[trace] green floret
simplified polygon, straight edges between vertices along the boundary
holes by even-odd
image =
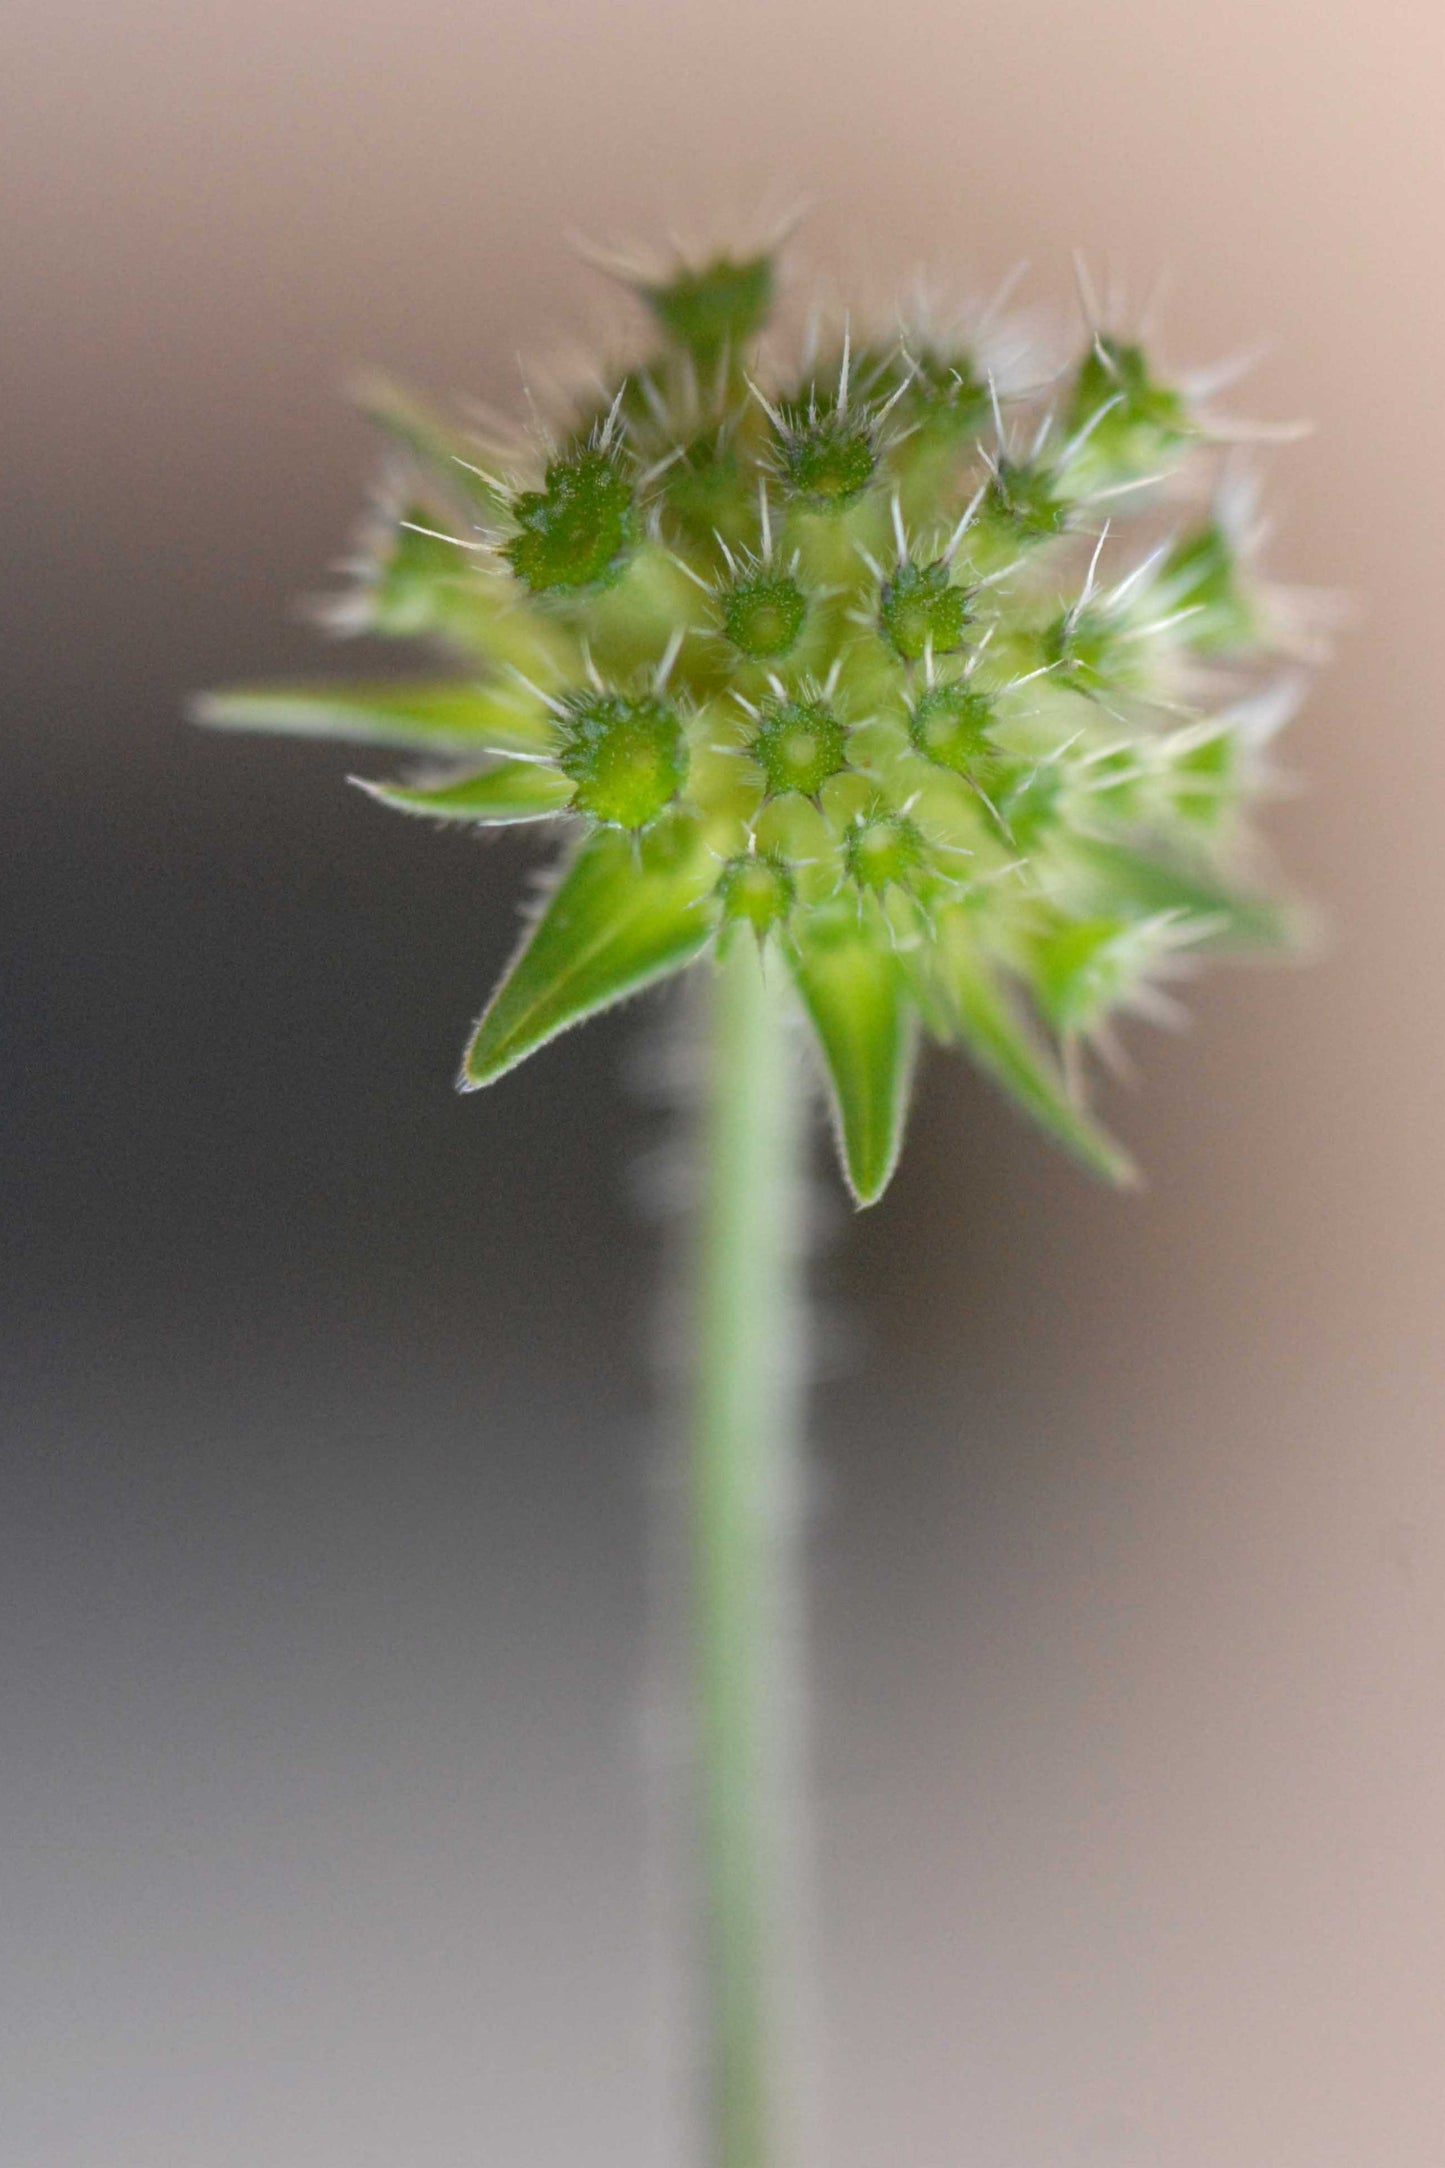
[[[772,698],[762,704],[758,724],[748,742],[748,752],[762,771],[769,796],[794,792],[815,799],[825,783],[847,767],[847,729],[828,705],[820,700]]]
[[[1175,608],[1192,611],[1188,632],[1190,643],[1206,652],[1244,650],[1259,637],[1259,614],[1247,586],[1238,549],[1222,525],[1213,520],[1181,538],[1165,560],[1159,579],[1159,590]]]
[[[909,381],[899,404],[900,421],[928,435],[954,441],[976,435],[988,420],[991,408],[988,386],[968,354],[943,352],[926,346],[908,356]]]
[[[879,622],[884,638],[898,656],[906,661],[920,661],[928,651],[940,656],[959,647],[970,616],[966,591],[952,583],[948,566],[941,560],[927,565],[905,562],[882,586],[879,603]]]
[[[611,453],[598,449],[588,449],[548,465],[543,490],[522,492],[511,508],[519,532],[504,546],[504,554],[516,574],[534,593],[583,589],[608,582],[620,571],[636,540],[636,520],[630,484]]]
[[[1066,424],[1069,437],[1083,439],[1069,463],[1076,480],[1104,484],[1161,470],[1176,461],[1193,428],[1186,402],[1178,391],[1153,379],[1142,346],[1099,335],[1078,370]]]
[[[730,431],[719,426],[692,437],[666,471],[662,484],[663,503],[686,537],[706,543],[720,534],[725,541],[740,542],[750,530],[754,504],[752,475],[745,473]]]
[[[1070,522],[1070,504],[1060,489],[1056,472],[1037,461],[1017,462],[1001,457],[985,497],[984,514],[988,520],[1007,529],[1018,541],[1039,542],[1064,534]]]
[[[679,713],[669,702],[656,698],[630,699],[614,695],[578,694],[566,702],[558,767],[576,785],[573,804],[599,823],[639,832],[649,826],[679,794],[689,770],[687,739]]]
[[[996,757],[987,735],[995,718],[993,702],[986,695],[958,682],[933,685],[920,697],[909,715],[909,738],[916,751],[934,764],[961,774],[976,773]]]
[[[847,417],[831,414],[807,419],[784,436],[779,453],[784,479],[789,490],[815,510],[838,510],[857,499],[868,487],[875,473],[875,454],[870,432]]]
[[[717,892],[725,922],[746,922],[760,938],[787,917],[796,899],[796,882],[784,860],[777,853],[742,853],[730,860],[719,877]]]
[[[740,576],[728,588],[723,595],[722,616],[724,634],[740,654],[752,660],[776,660],[788,654],[800,637],[807,615],[807,600],[792,576],[764,571]]]
[[[1010,840],[1018,850],[1026,853],[1036,850],[1058,831],[1063,813],[1064,776],[1059,765],[1050,763],[1021,766],[1010,778],[998,804],[998,810]]]
[[[700,365],[715,362],[725,349],[738,354],[768,319],[775,291],[772,257],[764,255],[740,261],[721,256],[703,269],[684,271],[668,284],[643,286],[641,291],[659,325],[676,344],[686,349]]]
[[[845,833],[844,841],[847,870],[860,887],[879,892],[893,885],[906,886],[925,865],[925,843],[916,825],[909,818],[883,811],[861,816]]]
[[[1135,629],[1127,618],[1102,607],[1088,605],[1060,612],[1045,630],[1041,650],[1058,683],[1091,698],[1126,691],[1143,682],[1146,662],[1143,642],[1133,636]]]

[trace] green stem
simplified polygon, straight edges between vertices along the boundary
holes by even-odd
[[[775,956],[765,968],[751,941],[739,933],[714,976],[704,1119],[704,1185],[698,1229],[695,1398],[693,1407],[692,1560],[710,2055],[710,2168],[786,2168],[792,2110],[782,2066],[797,2023],[786,1981],[796,1953],[797,1892],[789,1886],[789,1841],[796,1802],[788,1783],[801,1713],[788,1677],[798,1652],[797,1510],[803,1416],[802,1163],[807,1105],[798,1081],[787,985]]]

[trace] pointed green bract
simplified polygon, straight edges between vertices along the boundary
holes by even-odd
[[[677,817],[637,841],[618,831],[600,830],[587,839],[568,867],[479,1022],[466,1053],[460,1087],[472,1090],[490,1083],[562,1031],[691,962],[711,940],[715,921],[705,905],[718,873],[693,822]]]
[[[880,1198],[896,1166],[906,1116],[916,1032],[898,960],[876,930],[859,927],[848,911],[803,929],[789,947],[794,977],[816,1034],[831,1085],[845,1174],[858,1205],[867,1206]]]
[[[502,511],[502,503],[491,483],[478,471],[473,447],[411,395],[401,390],[380,374],[366,373],[357,380],[353,393],[362,412],[387,436],[409,454],[416,466],[441,485],[455,505],[471,514],[493,519]]]
[[[1035,943],[1028,963],[1028,983],[1034,1002],[1053,1033],[1066,1042],[1091,1036],[1115,1009],[1123,1010],[1167,963],[1174,950],[1193,945],[1195,925],[1168,912],[1153,918],[1117,920],[1070,920],[1045,932]]]
[[[1087,840],[1079,843],[1077,853],[1091,901],[1098,909],[1123,908],[1143,917],[1174,911],[1210,924],[1198,945],[1249,950],[1279,950],[1297,946],[1303,935],[1298,913],[1281,900],[1233,887],[1212,868],[1201,865],[1185,865],[1121,843]]]
[[[1057,1068],[1016,1012],[985,958],[979,953],[962,913],[954,913],[932,952],[931,1012],[939,1006],[951,1025],[951,1034],[967,1049],[978,1065],[1044,1128],[1088,1167],[1116,1185],[1131,1185],[1137,1178],[1131,1159],[1072,1099]]]
[[[540,753],[549,749],[556,732],[541,702],[503,689],[465,683],[400,682],[279,684],[227,687],[198,697],[193,709],[196,719],[214,727],[307,736],[402,747]]]
[[[380,534],[369,536],[369,554],[357,586],[327,611],[343,631],[369,631],[385,638],[427,638],[440,640],[492,676],[509,670],[543,683],[568,674],[581,662],[580,649],[566,626],[540,617],[521,603],[516,584],[496,571],[488,553],[467,537],[465,521],[447,518],[427,507],[410,503],[389,517]]]
[[[409,504],[388,530],[384,547],[378,548],[364,589],[352,598],[344,613],[351,627],[364,629],[384,638],[449,637],[456,623],[469,628],[475,615],[465,552],[445,529],[427,526],[439,516],[426,506]]]
[[[554,817],[568,808],[574,787],[553,768],[531,761],[505,761],[483,772],[433,787],[411,787],[359,778],[350,779],[381,804],[401,811],[446,820],[502,825]]]

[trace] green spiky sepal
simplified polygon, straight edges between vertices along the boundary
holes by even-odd
[[[1197,476],[1211,433],[1185,392],[1155,381],[1140,348],[1097,333],[1056,400],[1009,396],[969,341],[929,334],[854,347],[845,328],[810,367],[761,379],[754,345],[772,301],[773,265],[760,256],[723,259],[638,283],[664,342],[649,361],[620,373],[541,445],[481,448],[384,388],[369,403],[403,457],[403,477],[338,620],[360,630],[443,643],[455,666],[443,680],[234,688],[199,704],[205,721],[399,746],[430,758],[422,776],[361,786],[384,805],[445,821],[494,826],[561,819],[570,833],[560,869],[467,1048],[463,1088],[489,1084],[563,1029],[736,939],[757,940],[768,967],[792,974],[831,1085],[845,1172],[860,1204],[880,1195],[897,1159],[919,1031],[966,1049],[1010,1096],[1097,1173],[1127,1181],[1131,1164],[1078,1100],[1076,1047],[1104,1043],[1118,1011],[1162,1011],[1160,983],[1193,950],[1275,946],[1288,937],[1287,913],[1238,878],[1242,809],[1264,780],[1261,746],[1290,701],[1268,667],[1283,643],[1278,613],[1247,571],[1247,539],[1227,488],[1199,507]]]

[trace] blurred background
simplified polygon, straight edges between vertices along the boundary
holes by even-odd
[[[419,0],[9,0],[0,23],[4,1062],[3,1925],[0,2154],[7,2168],[678,2168],[649,1985],[642,1706],[654,1229],[633,1196],[657,1120],[625,1083],[635,1013],[580,1032],[478,1101],[450,1092],[460,1040],[509,947],[528,849],[410,828],[343,787],[343,752],[207,737],[179,720],[191,687],[327,663],[294,607],[345,545],[373,452],[340,389],[360,361],[434,391],[515,400],[516,358],[575,335],[605,292],[567,253],[567,230],[654,237],[796,188],[815,200],[799,253],[846,289],[924,262],[969,288],[1031,259],[1026,297],[1068,307],[1073,246],[1143,285],[1169,267],[1164,354],[1191,363],[1273,340],[1236,409],[1315,419],[1318,437],[1269,460],[1278,570],[1353,593],[1357,618],[1290,747],[1308,786],[1273,817],[1279,850],[1331,926],[1317,964],[1207,979],[1188,1036],[1135,1039],[1146,1088],[1106,1109],[1151,1172],[1142,1198],[1096,1193],[954,1064],[930,1066],[901,1176],[882,1211],[836,1228],[819,1273],[845,1363],[818,1396],[814,1601],[826,2163],[844,2168],[1438,2168],[1445,2155],[1445,1193],[1442,1189],[1445,873],[1443,23],[1431,3],[1138,0],[731,1]]]

